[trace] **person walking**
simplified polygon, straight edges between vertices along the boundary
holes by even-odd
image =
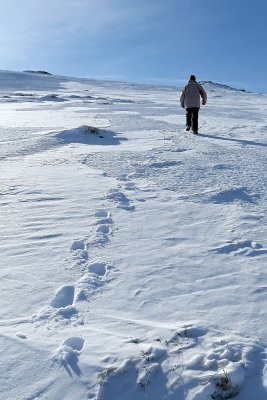
[[[200,96],[202,99],[202,105],[205,105],[207,101],[207,95],[205,91],[201,85],[196,81],[196,77],[193,75],[191,75],[187,84],[184,88],[181,95],[180,100],[182,108],[186,108],[186,130],[188,131],[191,129],[194,134],[198,134],[198,115],[200,107]]]

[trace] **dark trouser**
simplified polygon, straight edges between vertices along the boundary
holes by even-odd
[[[186,108],[186,123],[187,127],[190,127],[194,132],[198,131],[198,116],[199,108],[197,107],[192,107],[190,108]]]

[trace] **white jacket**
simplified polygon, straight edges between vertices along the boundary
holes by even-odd
[[[207,95],[205,91],[201,85],[196,81],[192,80],[190,80],[183,90],[180,98],[181,106],[181,107],[186,108],[190,108],[195,107],[200,108],[200,96],[202,99],[202,104],[205,105],[207,101]]]

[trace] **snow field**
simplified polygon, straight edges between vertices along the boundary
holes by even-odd
[[[184,112],[177,107],[178,89],[81,80],[77,81],[54,77],[47,80],[27,77],[25,87],[24,75],[5,73],[13,84],[2,86],[0,143],[1,155],[1,279],[2,301],[0,325],[0,339],[4,363],[0,366],[1,396],[7,400],[45,399],[54,400],[92,399],[99,400],[150,400],[266,399],[266,276],[265,271],[267,244],[265,228],[266,194],[266,178],[263,173],[266,163],[266,96],[239,92],[208,84],[209,105],[200,112],[201,127],[199,138],[184,132]]]

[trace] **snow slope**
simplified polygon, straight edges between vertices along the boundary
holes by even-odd
[[[242,92],[207,82],[208,105],[200,111],[200,135],[196,136],[184,131],[185,115],[179,104],[180,90],[172,87],[159,87],[2,71],[0,77],[0,162],[1,176],[0,199],[1,262],[0,267],[1,303],[0,328],[1,355],[0,374],[0,398],[7,400],[116,400],[194,400],[217,399],[263,400],[267,398],[267,371],[266,367],[267,277],[266,190],[267,96]]]

